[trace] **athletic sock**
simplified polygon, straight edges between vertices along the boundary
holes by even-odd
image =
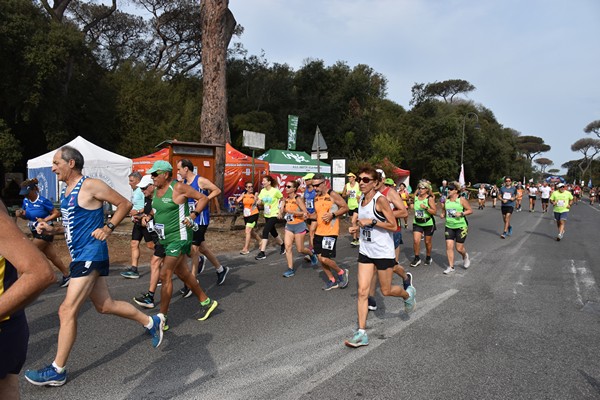
[[[224,267],[222,265],[215,271],[218,273],[222,273],[224,271]]]
[[[199,303],[203,306],[207,306],[206,305],[210,304],[211,301],[210,298],[206,297],[208,298],[204,301],[202,301]]]
[[[150,329],[154,326],[154,323],[152,317],[148,317],[149,319],[149,323],[146,325],[144,325],[145,328]]]
[[[55,361],[53,361],[52,364],[53,368],[57,371],[56,372],[60,374],[64,372],[65,371],[65,367],[60,367],[57,365]]]

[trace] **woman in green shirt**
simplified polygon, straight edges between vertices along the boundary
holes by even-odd
[[[278,234],[275,225],[278,220],[280,212],[279,204],[283,196],[279,189],[273,186],[276,182],[274,178],[269,175],[262,178],[262,182],[263,188],[258,196],[257,205],[262,204],[263,206],[263,215],[265,219],[265,223],[262,234],[262,238],[258,255],[254,258],[257,260],[261,260],[266,258],[265,251],[267,246],[269,234],[274,238],[280,246],[280,254],[285,254],[285,246],[283,240]]]
[[[422,180],[418,183],[417,192],[414,198],[413,241],[414,259],[410,267],[416,267],[421,264],[420,253],[420,243],[423,236],[424,236],[426,251],[425,265],[430,265],[432,261],[431,257],[432,247],[432,239],[435,228],[435,223],[434,216],[437,212],[435,199],[432,193],[431,184],[426,180]]]
[[[470,265],[470,261],[464,245],[468,231],[468,223],[465,216],[473,213],[468,202],[465,198],[459,196],[460,184],[457,182],[453,182],[448,185],[448,197],[442,207],[442,218],[446,219],[445,229],[446,249],[449,265],[448,269],[444,270],[444,274],[450,274],[454,272],[454,247],[461,254],[463,261],[463,266],[466,270]]]

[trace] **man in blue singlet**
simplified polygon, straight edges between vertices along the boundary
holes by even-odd
[[[314,203],[317,192],[312,185],[312,180],[315,174],[313,173],[307,173],[303,178],[305,182],[304,198],[304,202],[307,209],[309,215],[314,214],[315,210]],[[309,229],[309,246],[308,246],[311,251],[313,250],[313,243],[314,237],[317,227],[317,222],[315,219],[307,218],[305,222]],[[311,257],[306,254],[305,260],[311,262]]]
[[[55,153],[52,163],[52,171],[56,174],[59,181],[65,182],[66,186],[61,195],[62,226],[51,226],[43,222],[38,223],[37,229],[40,234],[64,234],[72,259],[70,266],[71,279],[66,296],[59,310],[60,325],[57,351],[54,361],[49,365],[38,370],[27,370],[24,375],[30,383],[40,386],[62,386],[67,380],[66,364],[77,335],[77,317],[82,306],[89,297],[98,313],[115,315],[135,321],[144,326],[152,337],[152,347],[158,347],[162,341],[164,321],[158,316],[149,317],[127,302],[114,300],[110,295],[105,277],[109,275],[109,262],[108,247],[106,241],[116,227],[127,215],[132,207],[131,203],[101,180],[83,176],[84,158],[78,150],[70,146],[64,146]],[[103,205],[105,201],[117,207],[110,221],[104,224]]]
[[[210,222],[210,207],[207,205],[198,215],[195,211],[196,200],[188,198],[190,213],[194,214],[194,221],[198,226],[198,230],[194,232],[193,237],[191,250],[192,264],[192,273],[195,277],[197,273],[202,273],[206,258],[212,263],[216,270],[217,278],[217,285],[221,285],[224,283],[229,271],[229,267],[224,267],[206,244],[205,236]],[[207,197],[210,205],[211,199],[216,198],[222,191],[209,180],[194,173],[194,167],[192,162],[187,159],[182,159],[177,164],[178,172],[184,183],[189,185],[194,189]],[[184,286],[181,293],[184,297],[188,297],[191,293],[190,289]]]
[[[32,301],[46,288],[56,281],[53,271],[47,259],[33,243],[26,238],[8,214],[4,204],[0,200],[0,267],[0,399],[10,399],[19,398],[19,387],[18,376],[25,361],[27,353],[29,334],[28,324],[25,316],[24,307]]]

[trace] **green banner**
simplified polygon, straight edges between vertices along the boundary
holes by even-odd
[[[287,149],[290,150],[295,150],[296,148],[296,142],[298,122],[298,116],[290,115],[288,115],[288,142]]]

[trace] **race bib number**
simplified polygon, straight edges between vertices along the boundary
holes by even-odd
[[[265,204],[264,209],[264,213],[265,215],[269,215],[271,213],[271,209],[270,205]]]
[[[363,240],[367,242],[371,242],[372,240],[372,232],[373,228],[371,227],[363,227],[361,230],[361,240]]]
[[[558,200],[557,202],[557,206],[560,207],[564,207],[565,205],[565,201],[563,200]]]
[[[349,192],[349,198],[356,198],[356,191],[352,190],[350,191]]]
[[[502,198],[506,200],[510,200],[512,196],[511,193],[507,192],[504,192]]]
[[[456,218],[457,210],[455,209],[447,209],[446,212],[446,217],[449,218]]]
[[[483,194],[478,194],[478,198],[481,199],[485,199],[485,195]]]
[[[154,224],[154,229],[157,234],[159,239],[162,240],[166,239],[165,238],[164,224]]]
[[[147,231],[150,232],[154,232],[155,230],[154,224],[153,220],[148,220],[146,227]]]
[[[285,221],[290,222],[292,222],[294,220],[294,216],[292,214],[288,213],[286,213],[284,217]]]
[[[424,210],[420,209],[416,209],[418,210],[415,210],[415,217],[420,219],[424,218]]]
[[[251,215],[251,209],[247,208],[244,208],[243,211],[243,216],[246,217],[252,216]]]
[[[322,248],[326,250],[333,250],[335,244],[336,238],[332,237],[324,237],[322,241]]]
[[[306,207],[309,209],[314,209],[314,199],[308,199],[306,203]]]
[[[28,221],[27,225],[30,229],[31,230],[35,230],[35,229],[37,226],[37,221]]]

